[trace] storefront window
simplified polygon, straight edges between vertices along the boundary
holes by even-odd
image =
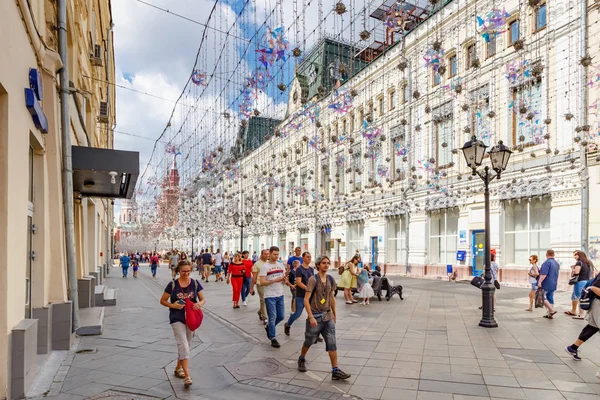
[[[430,235],[429,262],[432,264],[452,264],[456,258],[458,235],[458,220],[459,216],[458,211],[448,209],[432,212],[431,211],[429,220],[430,224]]]
[[[361,221],[361,223],[355,223],[349,224],[348,229],[347,257],[349,261],[349,259],[354,256],[357,249],[362,253],[363,252],[364,230],[364,225]]]
[[[536,198],[518,201],[504,202],[504,220],[505,224],[504,241],[504,255],[505,263],[512,264],[527,265],[528,257],[533,254],[538,255],[539,259],[544,259],[545,252],[549,249],[551,244],[550,233],[550,222],[551,200],[549,196],[545,196],[540,200]]]
[[[404,216],[396,216],[388,219],[387,224],[387,238],[388,236],[386,253],[387,257],[387,262],[401,264],[405,262],[406,249],[405,230],[405,220]]]

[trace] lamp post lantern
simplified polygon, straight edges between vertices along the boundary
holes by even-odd
[[[491,168],[496,174],[490,174],[490,166],[485,166],[483,172],[476,169],[482,164],[487,146],[474,136],[461,148],[467,164],[472,171],[472,175],[477,175],[483,180],[484,184],[485,214],[485,237],[484,260],[485,265],[484,274],[484,282],[481,287],[482,293],[482,318],[478,326],[487,327],[497,327],[498,325],[494,318],[494,300],[495,288],[492,278],[490,254],[490,216],[489,193],[489,184],[491,180],[500,178],[501,174],[507,167],[511,153],[510,149],[500,141],[488,151],[491,163]]]
[[[245,221],[242,220],[240,214],[237,210],[233,215],[233,219],[234,223],[236,226],[240,227],[241,231],[240,232],[240,251],[243,251],[243,229],[251,224],[252,220],[252,214],[248,212],[245,216]]]

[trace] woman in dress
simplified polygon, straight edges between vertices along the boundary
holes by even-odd
[[[236,253],[233,257],[233,262],[229,266],[227,278],[227,284],[231,283],[233,295],[232,297],[233,305],[233,309],[240,308],[239,303],[243,282],[245,276],[244,265],[242,262],[240,253]]]
[[[584,319],[581,316],[581,312],[579,309],[579,300],[581,297],[582,291],[587,285],[588,281],[593,278],[593,265],[587,257],[585,253],[577,250],[572,253],[576,263],[571,267],[571,278],[577,277],[577,280],[573,286],[573,292],[571,297],[572,303],[572,311],[567,311],[564,313],[576,319]]]
[[[174,372],[175,376],[184,379],[184,386],[188,387],[192,385],[192,380],[189,373],[189,362],[190,344],[194,334],[186,325],[185,314],[185,299],[188,299],[194,303],[194,309],[199,309],[204,305],[205,301],[202,292],[203,288],[199,282],[190,278],[192,270],[192,263],[188,260],[180,260],[177,265],[180,275],[178,279],[173,279],[167,286],[160,300],[160,304],[169,308],[169,319],[176,340],[178,352],[178,361]]]
[[[344,288],[344,296],[347,304],[351,304],[358,303],[358,301],[354,300],[352,294],[352,288],[356,288],[357,284],[357,266],[360,261],[360,254],[355,254],[351,260],[344,266],[344,270],[341,276],[339,283],[339,287]]]
[[[359,297],[363,299],[361,305],[370,305],[370,297],[374,296],[374,292],[370,283],[370,278],[369,271],[366,265],[360,272],[357,279],[358,286],[359,292]]]
[[[534,304],[536,291],[538,290],[538,282],[539,274],[538,259],[537,255],[532,255],[529,257],[530,269],[528,275],[528,281],[531,285],[531,289],[529,293],[529,301],[530,307],[525,311],[533,311]]]

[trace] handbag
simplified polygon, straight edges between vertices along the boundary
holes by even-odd
[[[571,277],[568,283],[570,285],[575,285],[579,280],[579,275],[576,275]]]
[[[480,276],[476,276],[471,280],[470,284],[480,289],[484,282],[484,279]]]
[[[535,294],[535,308],[542,308],[544,305],[544,296],[545,292],[543,288],[538,288]]]
[[[189,298],[185,298],[185,314],[186,324],[188,328],[192,331],[194,331],[200,327],[202,323],[204,315],[202,309],[194,309],[194,303]],[[192,279],[194,286],[195,297],[197,297],[197,281]]]
[[[495,279],[493,283],[496,289],[499,290],[501,287],[500,283],[496,280]]]

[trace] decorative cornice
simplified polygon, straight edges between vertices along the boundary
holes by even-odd
[[[352,211],[347,213],[345,218],[347,223],[359,223],[364,221],[365,217],[364,212],[360,211]]]
[[[435,210],[450,208],[457,206],[457,202],[456,198],[448,196],[439,196],[429,200],[428,204],[426,206],[426,210],[430,211]]]
[[[543,178],[535,180],[533,179],[525,182],[514,184],[508,183],[499,187],[498,191],[500,200],[504,200],[526,198],[550,194],[551,182],[549,178]]]
[[[389,217],[391,217],[403,215],[407,213],[407,211],[405,207],[398,205],[392,205],[385,208],[381,211],[380,216],[388,218]]]

